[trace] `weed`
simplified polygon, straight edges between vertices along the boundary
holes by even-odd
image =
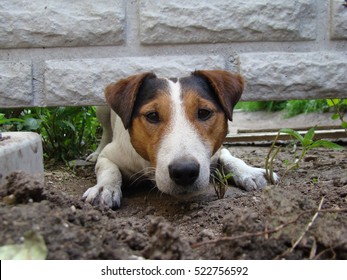
[[[311,178],[311,183],[314,185],[318,184],[320,180],[319,181],[319,177],[315,177]]]
[[[251,102],[240,102],[236,105],[236,109],[242,109],[242,110],[247,112],[264,111],[271,112],[283,110],[285,108],[287,101],[255,101]]]
[[[285,113],[283,117],[288,118],[301,114],[306,114],[316,112],[325,112],[329,111],[329,107],[326,102],[325,100],[290,100],[288,101],[287,101],[284,109]]]
[[[280,134],[287,134],[293,137],[301,146],[301,154],[297,157],[295,156],[293,162],[286,162],[286,169],[283,175],[281,181],[285,178],[288,172],[296,168],[298,168],[301,162],[309,150],[321,147],[330,149],[341,150],[344,148],[339,145],[327,140],[318,140],[314,141],[315,128],[310,128],[304,136],[303,136],[296,131],[292,129],[284,128],[286,129],[280,129],[272,145],[266,158],[265,168],[266,170],[266,175],[271,184],[274,184],[275,182],[273,174],[273,163],[280,150],[281,146],[276,146],[277,141]]]
[[[347,134],[347,123],[344,119],[344,111],[346,110],[347,104],[347,99],[328,99],[327,102],[328,106],[333,107],[334,107],[335,111],[336,112],[332,115],[332,119],[335,120],[340,119],[342,128],[345,129],[345,130]]]
[[[65,162],[72,159],[75,159],[92,151],[96,148],[99,129],[100,126],[95,116],[95,107],[55,107],[53,108],[40,108],[18,109],[11,109],[3,110],[0,114],[0,131],[33,131],[38,133],[42,136],[42,140],[45,157],[47,158]]]
[[[9,119],[5,117],[5,114],[1,113],[0,114],[0,125],[2,126],[1,128],[0,126],[0,131],[3,132],[3,131],[2,127],[4,127],[6,125],[8,125],[15,122],[23,122],[23,120],[18,118],[11,118]]]
[[[329,104],[324,100],[300,100],[278,101],[270,101],[248,102],[240,102],[236,105],[236,109],[240,109],[247,112],[264,111],[270,112],[283,111],[284,113],[284,117],[287,118],[293,117],[293,116],[304,113],[305,114],[315,112],[327,112],[330,108]]]
[[[233,174],[231,172],[226,174],[225,173],[223,168],[222,167],[220,168],[215,170],[214,174],[212,177],[212,183],[216,194],[218,198],[218,199],[222,199],[225,195],[227,189],[229,185],[228,181],[233,177]]]

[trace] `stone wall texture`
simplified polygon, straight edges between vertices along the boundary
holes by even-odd
[[[116,0],[34,0],[0,0],[0,107],[100,105],[104,103],[103,90],[107,84],[129,75],[144,71],[152,71],[161,76],[184,76],[197,69],[224,69],[241,73],[246,78],[246,88],[242,100],[279,100],[336,97],[347,97],[347,8],[343,6],[345,0],[256,0],[252,1],[234,0],[140,0],[136,1]]]
[[[289,41],[312,40],[316,39],[316,14],[315,0],[291,1],[276,0],[268,1],[250,1],[238,0],[230,1],[220,0],[210,1],[192,0],[188,1],[182,0],[168,1],[146,0],[141,0],[139,13],[140,17],[140,30],[141,42],[145,44],[186,43],[214,43],[235,42],[240,41],[244,42],[257,41]]]

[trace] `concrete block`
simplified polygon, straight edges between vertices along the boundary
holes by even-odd
[[[37,133],[29,132],[2,132],[0,138],[0,184],[3,182],[6,176],[15,171],[24,171],[29,174],[43,177],[43,155],[41,137]]]
[[[139,9],[140,25],[140,37],[143,44],[189,43],[213,43],[243,41],[287,41],[314,40],[316,36],[316,3],[312,0],[297,0],[293,1],[273,0],[258,0],[254,1],[234,0],[193,0],[189,1],[179,0],[141,0]]]
[[[331,5],[331,14],[330,25],[331,23],[330,31],[330,35],[332,39],[347,39],[347,9],[346,7],[341,4],[343,4],[341,0],[332,0],[330,1]]]
[[[31,61],[10,62],[6,61],[0,61],[0,107],[12,107],[29,106],[33,104],[34,98],[32,91],[32,65]]]
[[[347,97],[347,77],[346,73],[347,65],[347,52],[311,52],[307,53],[245,53],[240,55],[240,71],[246,80],[246,89],[242,100],[276,100],[299,99],[312,99],[332,97]]]
[[[69,0],[37,0],[33,1],[11,0],[0,0],[0,48],[48,47],[72,46],[113,45],[123,43],[123,36],[125,13],[122,1],[110,0],[77,0],[73,1]]]
[[[45,83],[46,105],[52,106],[59,105],[101,105],[105,104],[104,95],[104,89],[108,84],[131,75],[148,71],[156,73],[158,76],[177,77],[187,75],[196,69],[225,69],[225,63],[224,58],[220,56],[158,56],[154,57],[132,57],[108,59],[59,60],[54,60],[46,61],[46,67],[44,77]]]

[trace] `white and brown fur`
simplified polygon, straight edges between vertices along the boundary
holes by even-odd
[[[124,178],[135,178],[134,174],[141,176],[148,174],[160,191],[178,197],[186,197],[198,193],[207,188],[210,182],[211,167],[213,163],[219,162],[227,172],[232,172],[235,183],[240,187],[246,190],[253,190],[263,188],[267,183],[264,169],[251,167],[238,158],[233,157],[227,149],[220,149],[227,132],[228,120],[232,120],[232,114],[234,106],[238,102],[243,91],[243,80],[241,76],[221,70],[209,70],[204,71],[196,71],[187,77],[176,79],[157,78],[153,73],[144,73],[128,77],[106,87],[105,96],[111,110],[107,107],[98,107],[97,115],[103,126],[103,133],[102,140],[96,152],[89,156],[88,160],[97,161],[96,166],[97,184],[86,191],[83,196],[84,201],[114,209],[120,207],[122,195],[121,189]]]

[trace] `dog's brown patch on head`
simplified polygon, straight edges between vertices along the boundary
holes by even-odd
[[[135,149],[143,158],[151,163],[151,166],[156,166],[158,149],[159,149],[159,143],[169,126],[172,112],[170,97],[168,92],[162,89],[157,91],[154,98],[143,104],[136,109],[136,113],[134,114],[131,127],[129,130],[132,145]]]
[[[106,87],[105,96],[108,103],[121,119],[125,128],[129,130],[132,145],[139,154],[146,160],[150,161],[152,166],[156,166],[156,156],[160,141],[170,119],[171,110],[170,109],[170,100],[168,90],[167,80],[158,78],[153,73],[143,73],[123,79]]]
[[[189,90],[184,93],[183,102],[185,110],[186,115],[188,119],[193,125],[201,137],[210,147],[211,155],[213,155],[220,147],[227,133],[228,128],[227,123],[227,119],[225,114],[221,107],[216,103],[210,100],[206,99],[198,92],[194,90]]]
[[[156,79],[156,76],[152,73],[143,73],[141,74],[137,74],[121,80],[115,83],[108,85],[105,90],[105,97],[108,104],[111,108],[120,117],[123,122],[125,128],[127,129],[130,127],[131,123],[132,114],[135,102],[136,99],[141,86],[148,79]]]
[[[227,119],[231,120],[234,107],[240,98],[243,90],[243,79],[237,74],[233,74],[226,71],[218,70],[210,71],[195,71],[192,76],[181,79],[182,91],[186,115],[203,139],[206,139],[211,148],[212,155],[219,149],[223,142],[227,133],[228,129]]]
[[[233,109],[236,104],[239,100],[242,94],[244,87],[244,80],[239,74],[231,73],[227,71],[221,70],[200,70],[192,73],[193,76],[202,78],[206,80],[212,88],[219,101],[223,108],[223,109],[229,120],[232,120],[232,115]]]

